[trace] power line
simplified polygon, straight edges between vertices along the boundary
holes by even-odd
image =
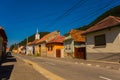
[[[69,23],[70,25],[70,23],[74,24],[79,21],[84,21],[82,22],[87,21],[95,15],[99,13],[100,12],[102,12],[100,11],[108,7],[109,5],[110,7],[110,4],[114,1],[112,0],[110,2],[101,8],[95,11],[90,13],[91,15],[87,17],[81,18],[79,18],[75,20],[74,21]],[[92,10],[92,9],[91,8],[91,10]]]
[[[81,21],[83,22],[83,21],[88,21],[90,18],[93,18],[94,15],[100,14],[101,10],[103,10],[109,7],[109,6],[111,6],[111,3],[113,3],[114,0],[109,1],[110,2],[103,6],[104,6],[96,10],[96,11],[94,11],[95,8],[94,7],[89,9],[88,9],[90,13],[89,14],[92,14],[87,16],[87,17],[81,18],[82,17],[78,18],[77,19],[69,23],[70,26],[71,24],[74,26],[79,24],[74,24]],[[55,24],[56,22],[62,19],[65,18],[71,14],[72,11],[74,11],[76,8],[75,7],[74,8],[73,7],[71,9],[68,9],[66,12],[54,20],[57,20],[57,21],[55,21],[51,24],[50,27],[46,27],[47,30],[49,28],[51,27],[51,29],[56,28],[51,26],[52,24]],[[57,26],[58,29],[62,28],[60,26]],[[66,27],[62,27],[64,30]],[[80,0],[77,4],[78,4],[79,2],[81,2]],[[91,12],[91,11],[94,11],[94,12]],[[76,6],[78,8],[78,6]],[[77,28],[78,26],[76,26]],[[73,9],[71,10],[71,9]],[[79,15],[78,16],[79,17]],[[98,6],[99,6],[99,5]],[[74,15],[74,14],[73,14]],[[77,16],[76,16],[77,17]],[[67,25],[68,26],[68,25]],[[74,28],[75,28],[75,27]]]
[[[82,6],[87,0],[81,0],[77,2],[77,3],[67,10],[61,15],[52,21],[49,25],[52,26],[56,24],[54,23],[58,23],[56,22],[64,18],[69,15],[70,15],[70,13],[74,10],[78,8],[78,6]],[[46,30],[48,27],[45,27]]]

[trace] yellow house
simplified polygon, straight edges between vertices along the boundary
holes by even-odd
[[[47,56],[50,57],[60,57],[58,58],[63,57],[64,57],[64,55],[63,50],[64,52],[63,48],[64,50],[63,41],[65,37],[63,36],[56,36],[55,38],[48,42],[47,43],[46,47],[47,45]]]
[[[37,55],[42,56],[47,56],[46,52],[47,54],[46,43],[48,42],[55,38],[55,37],[60,35],[60,32],[59,31],[56,31],[52,32],[46,35],[40,39],[35,43],[35,50],[37,53]]]

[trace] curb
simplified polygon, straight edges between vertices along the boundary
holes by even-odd
[[[20,58],[22,57],[15,56],[18,58],[22,60],[26,63],[33,66],[33,68],[45,77],[49,80],[65,80],[65,79],[47,70],[41,67],[36,63],[32,61],[25,59]]]
[[[92,60],[87,60],[85,61],[97,62],[104,63],[115,64],[120,64],[119,62],[112,62],[104,61]]]
[[[120,67],[116,68],[112,66],[102,66],[97,64],[95,65],[87,63],[83,63],[83,62],[79,64],[83,65],[96,67],[109,69],[116,70],[120,70]]]

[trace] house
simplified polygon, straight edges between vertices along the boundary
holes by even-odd
[[[35,43],[36,45],[36,42],[40,39],[36,39],[33,41],[28,43],[26,47],[26,55],[33,55],[37,53],[36,47]]]
[[[26,46],[23,46],[21,49],[21,54],[26,54]]]
[[[1,64],[1,60],[5,58],[6,54],[7,42],[7,37],[5,32],[3,28],[1,26],[0,29],[0,62]]]
[[[37,41],[39,41],[40,37],[39,39],[35,39],[32,43],[32,45],[31,45],[33,49],[33,53],[34,55],[38,55],[39,51],[38,53],[39,49],[38,51],[38,45],[36,45]]]
[[[85,59],[86,58],[85,45],[85,37],[80,34],[84,31],[78,30],[71,30],[68,35],[68,36],[65,37],[64,42],[64,48],[65,56],[68,57],[76,58]]]
[[[86,37],[86,47],[87,55],[87,59],[93,60],[97,60],[112,61],[120,61],[120,17],[110,16],[108,16],[108,17],[102,20],[90,28],[84,32],[83,31],[83,35],[87,36]]]
[[[37,52],[39,53],[36,53],[40,56],[46,56],[47,55],[46,52],[46,43],[51,40],[57,36],[61,35],[60,34],[60,32],[59,31],[56,31],[52,32],[46,35],[37,41],[35,45],[37,45]]]
[[[22,50],[24,46],[19,46],[17,50],[18,50],[18,53],[22,53]]]
[[[35,40],[31,42],[28,43],[26,47],[26,54],[29,55],[33,55],[37,53],[37,48],[35,44],[36,44],[36,43],[40,38],[40,34],[38,32],[38,28],[35,36]]]
[[[47,43],[46,47],[47,45],[47,56],[52,57],[60,57],[58,58],[63,57],[64,57],[64,52],[63,48],[64,50],[63,42],[65,37],[63,36],[56,36],[55,38],[48,42]]]
[[[34,53],[34,42],[29,42],[26,47],[26,55],[33,55]]]

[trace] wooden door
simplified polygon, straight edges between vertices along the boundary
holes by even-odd
[[[56,52],[56,57],[60,58],[61,57],[61,53],[60,49],[57,49]]]

